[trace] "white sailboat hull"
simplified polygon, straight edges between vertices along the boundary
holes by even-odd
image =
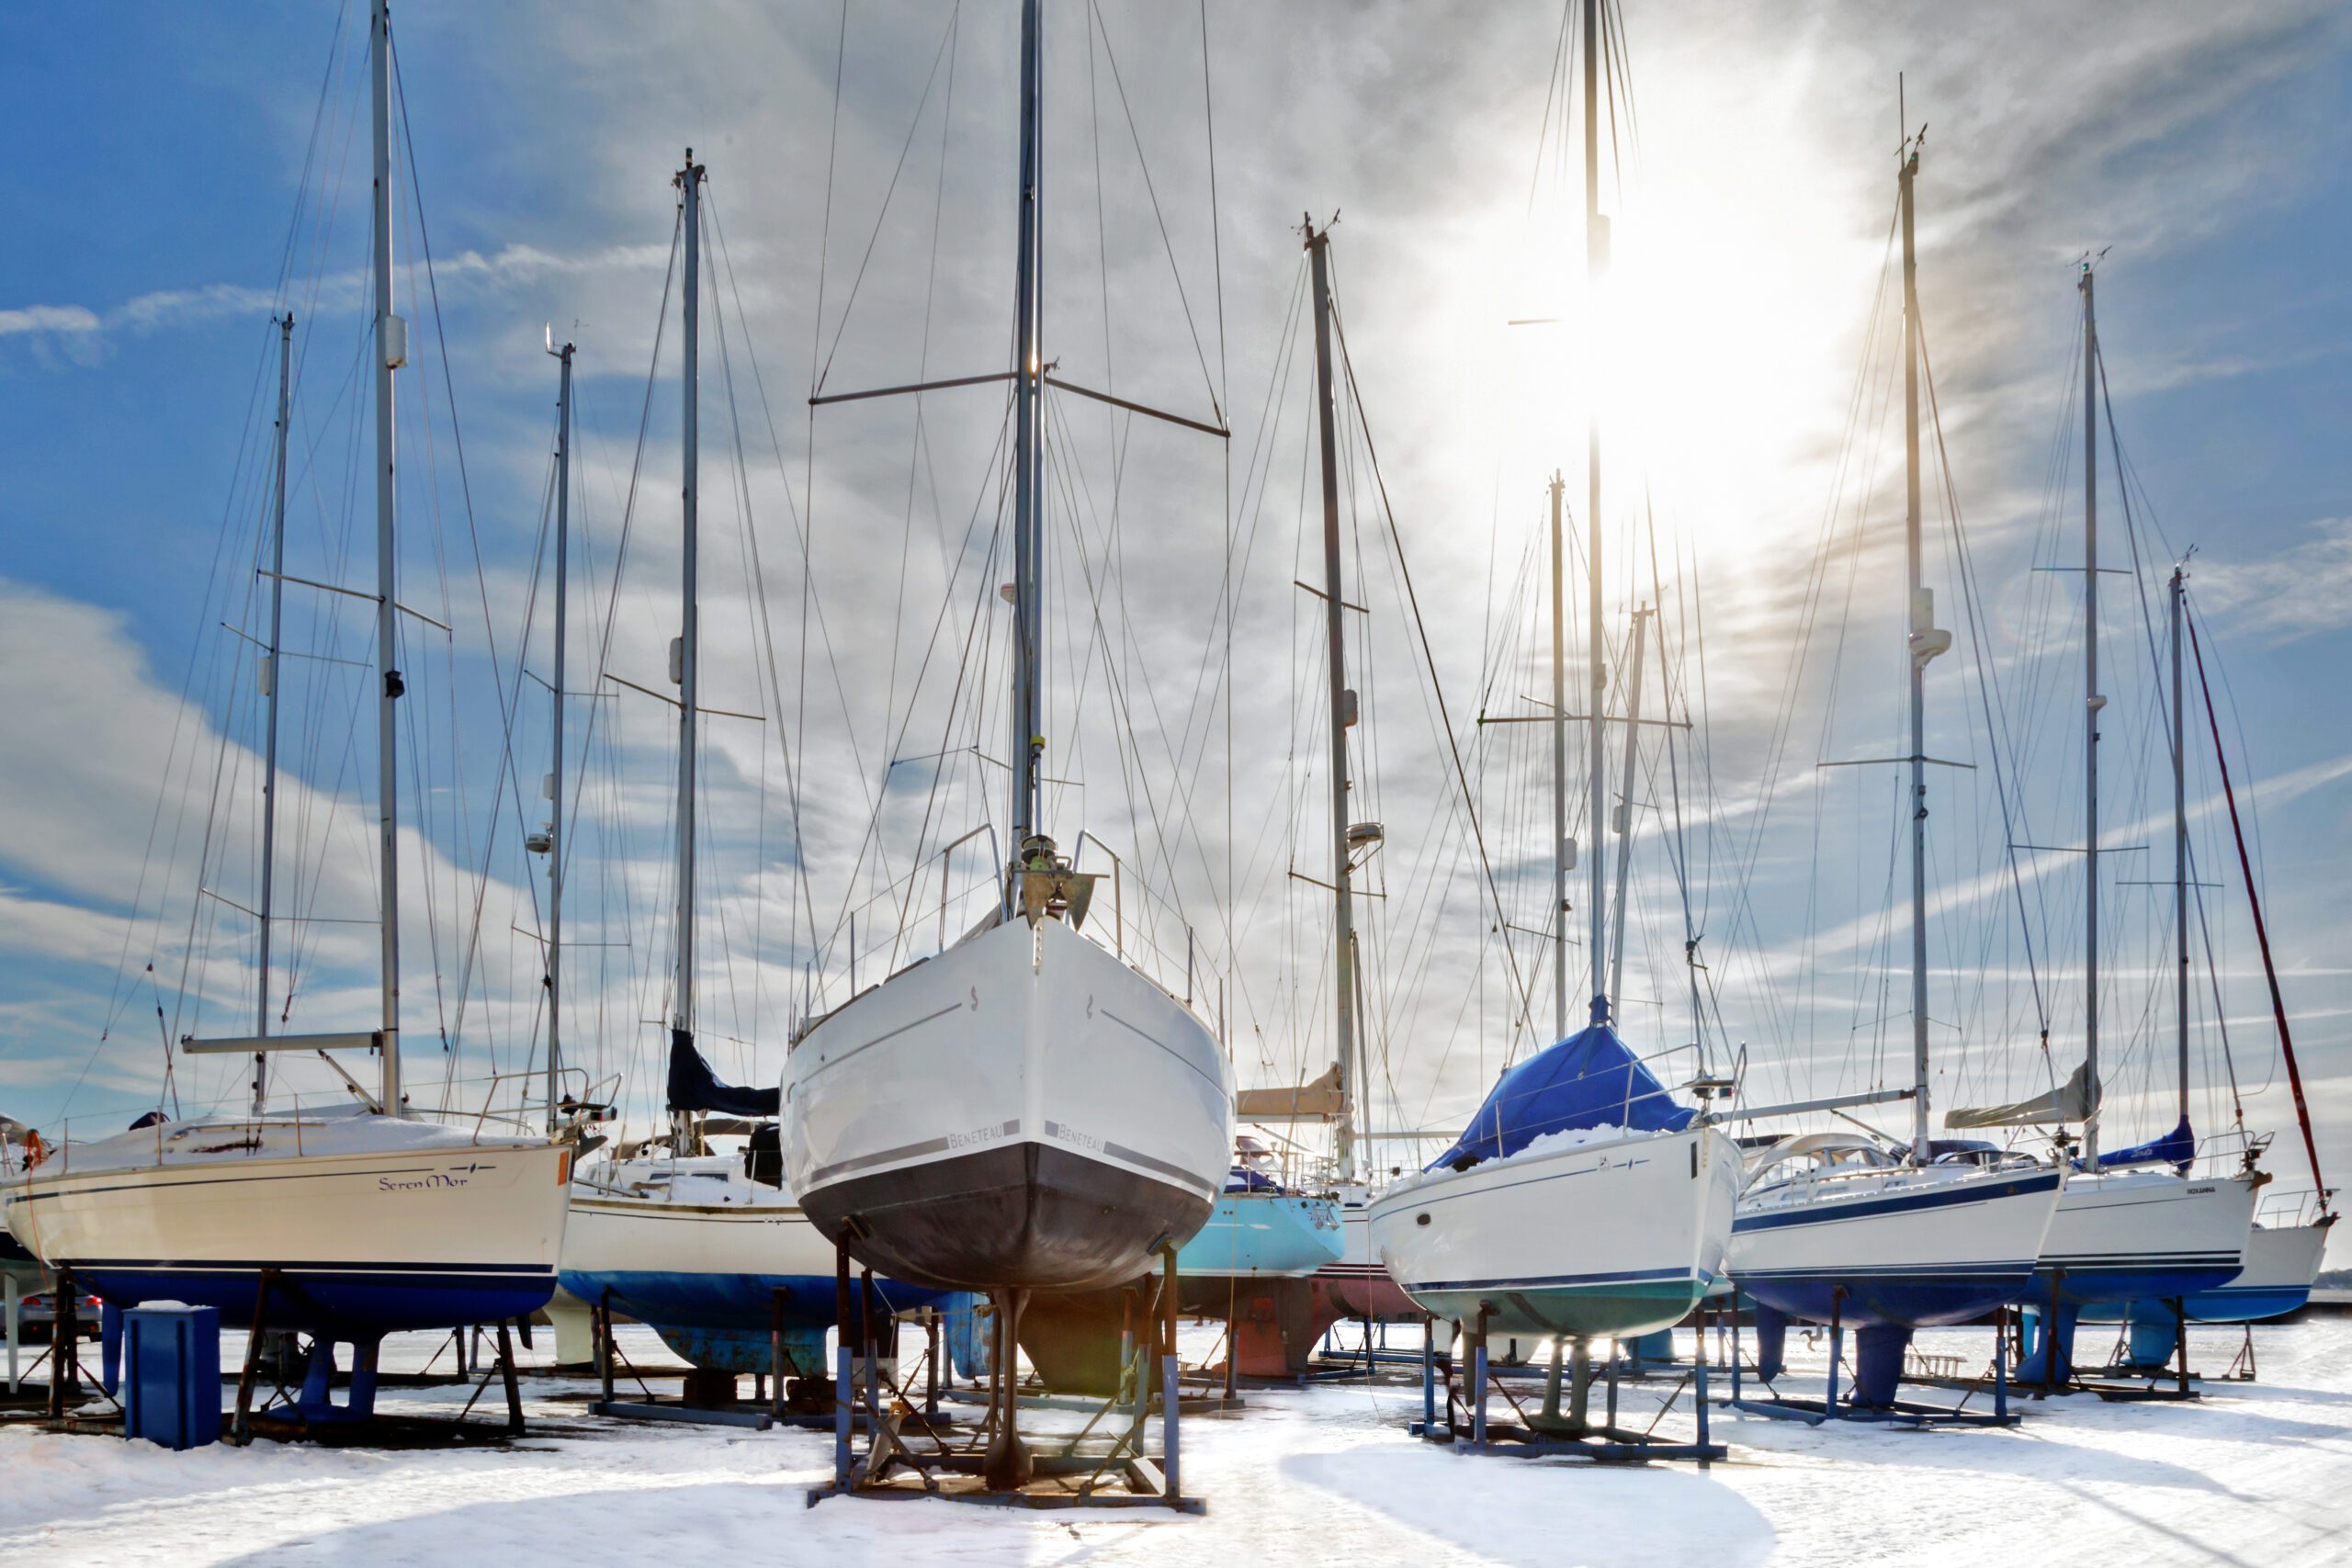
[[[1370,1208],[1371,1239],[1377,1257],[1405,1292],[1424,1310],[1447,1320],[1470,1323],[1483,1311],[1489,1331],[1523,1336],[1613,1337],[1647,1333],[1680,1321],[1723,1271],[1741,1173],[1738,1150],[1722,1133],[1702,1128],[1529,1152],[1458,1171],[1433,1172],[1384,1193]]]
[[[786,1178],[821,1235],[848,1234],[853,1253],[881,1274],[932,1288],[1083,1290],[1126,1281],[1154,1267],[1156,1249],[1189,1240],[1206,1220],[1230,1168],[1232,1102],[1228,1066],[1211,1032],[1184,1004],[1057,919],[1032,928],[1017,919],[982,932],[861,995],[820,1022],[793,1047],[786,1084]]]
[[[1729,1269],[1739,1290],[1768,1306],[1800,1321],[1915,1327],[1966,1322],[2016,1296],[2030,1281],[2057,1207],[2060,1183],[2056,1171],[1931,1167],[1801,1175],[1750,1191],[1739,1202],[1729,1249]]]
[[[52,1269],[73,1268],[76,1279],[115,1305],[165,1300],[216,1306],[239,1327],[253,1322],[265,1270],[274,1271],[260,1317],[266,1325],[354,1338],[399,1330],[493,1322],[533,1313],[552,1296],[565,1224],[571,1149],[545,1140],[481,1139],[405,1118],[368,1117],[304,1124],[268,1120],[183,1123],[67,1149],[0,1193],[0,1218]]]
[[[2032,1289],[2033,1298],[2081,1305],[2192,1295],[2227,1284],[2243,1270],[2257,1179],[2248,1176],[2185,1179],[2165,1171],[2132,1170],[2069,1175],[2041,1253]]]
[[[593,1168],[574,1183],[560,1272],[562,1288],[583,1302],[613,1308],[651,1326],[673,1350],[700,1366],[746,1372],[766,1371],[775,1357],[772,1337],[780,1329],[792,1369],[807,1376],[822,1373],[822,1337],[838,1318],[836,1250],[786,1192],[724,1174],[736,1162],[721,1156],[707,1160],[633,1162]],[[876,1280],[880,1310],[889,1314],[933,1302],[938,1293]]]

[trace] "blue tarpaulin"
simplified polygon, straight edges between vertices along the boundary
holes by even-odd
[[[667,1081],[667,1104],[673,1111],[710,1111],[742,1117],[775,1117],[780,1112],[781,1088],[753,1089],[729,1085],[718,1080],[686,1031],[673,1028]]]
[[[2101,1154],[2098,1163],[2102,1168],[2165,1162],[2184,1168],[2195,1158],[2195,1138],[2189,1123],[2185,1118],[2172,1131],[2154,1140],[2136,1146]]]
[[[1676,1131],[1687,1126],[1696,1112],[1677,1103],[1608,1024],[1596,1023],[1506,1070],[1457,1143],[1426,1168],[1459,1168],[1515,1154],[1538,1137],[1562,1131],[1619,1125],[1646,1131]]]

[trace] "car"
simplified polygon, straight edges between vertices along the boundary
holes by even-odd
[[[43,1292],[20,1298],[19,1331],[25,1342],[47,1342],[52,1336],[58,1313],[53,1292]],[[79,1338],[96,1340],[100,1336],[101,1300],[95,1295],[82,1293],[75,1309],[75,1328]]]

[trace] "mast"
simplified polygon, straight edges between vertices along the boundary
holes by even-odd
[[[2175,907],[2177,942],[2177,1123],[2186,1127],[2188,1120],[2188,1031],[2189,957],[2188,927],[2188,839],[2185,788],[2185,748],[2182,649],[2181,645],[2185,570],[2177,564],[2169,580],[2171,729],[2175,817]]]
[[[1613,824],[1618,841],[1614,897],[1614,924],[1607,995],[1619,996],[1622,978],[1632,834],[1631,795],[1634,787],[1645,642],[1643,624],[1657,612],[1639,608],[1634,612],[1631,637],[1633,655],[1628,689],[1627,739],[1623,761],[1621,795]]]
[[[2314,1182],[2324,1212],[2332,1213],[2332,1193],[2322,1174],[2312,1125],[2271,950],[2258,891],[2223,748],[2215,710],[2201,656],[2201,647],[2193,618],[2188,621],[2190,647],[2199,679],[2201,694],[2248,899],[2290,1084]]]
[[[1027,859],[1027,840],[1043,831],[1041,794],[1044,728],[1042,685],[1045,652],[1043,643],[1041,267],[1042,264],[1042,43],[1038,0],[1023,0],[1021,51],[1021,164],[1016,279],[1014,480],[1015,633],[1012,651],[1011,836],[1017,860]]]
[[[1925,783],[1924,673],[1927,664],[1950,640],[1934,638],[1932,598],[1923,582],[1918,378],[1918,321],[1914,212],[1918,154],[1916,141],[1899,153],[1899,201],[1903,247],[1905,406],[1905,539],[1909,663],[1908,687],[1911,826],[1911,1009],[1914,1062],[1914,1124],[1912,1159],[1925,1165],[1930,1153],[1927,912],[1927,798]]]
[[[1356,1070],[1353,1043],[1355,1035],[1354,937],[1348,838],[1349,816],[1346,730],[1354,721],[1354,694],[1345,686],[1342,573],[1336,455],[1336,395],[1331,348],[1328,231],[1317,231],[1309,218],[1306,227],[1314,292],[1330,742],[1331,824],[1333,860],[1336,1047],[1340,1066],[1342,1100],[1351,1115],[1340,1124],[1338,1152],[1342,1179],[1353,1179],[1356,1172],[1352,1113]]]
[[[1588,399],[1589,663],[1591,689],[1588,717],[1589,804],[1589,906],[1591,989],[1590,1020],[1595,1025],[1610,1020],[1610,1000],[1603,987],[1604,941],[1603,857],[1599,852],[1600,826],[1605,809],[1605,745],[1603,723],[1607,686],[1601,626],[1601,459],[1598,395]],[[1601,0],[1584,0],[1582,32],[1585,70],[1583,87],[1583,133],[1587,249],[1586,308],[1589,352],[1598,343],[1600,322],[1595,299],[1598,284],[1609,263],[1609,230],[1599,210],[1598,103]],[[1555,855],[1566,858],[1565,840],[1555,844]]]
[[[1563,524],[1565,482],[1556,469],[1549,487],[1551,531],[1552,716],[1549,728],[1552,740],[1553,867],[1553,941],[1555,1018],[1555,1041],[1567,1036],[1567,947],[1566,937],[1568,859],[1566,769],[1566,722],[1564,589],[1565,556]]]
[[[294,319],[290,311],[279,321],[281,344],[276,434],[269,633],[262,684],[266,705],[265,775],[258,914],[259,940],[256,1037],[266,1038],[269,1030],[276,802],[279,708],[277,698],[282,619],[286,481],[289,423],[290,342]],[[266,1090],[266,1054],[256,1052],[252,1089],[254,1114],[259,1115],[265,1108]]]
[[[375,392],[377,520],[379,710],[379,791],[380,878],[380,1104],[384,1113],[399,1114],[401,1103],[399,1051],[399,964],[397,702],[405,689],[396,664],[396,563],[394,543],[394,371],[406,360],[406,323],[393,314],[391,276],[392,229],[390,119],[390,83],[388,0],[373,0],[371,28],[373,166],[373,230],[371,240],[376,336]]]
[[[2084,714],[2086,887],[2085,1025],[2086,1077],[2091,1102],[2085,1124],[2085,1155],[2089,1169],[2098,1168],[2100,1081],[2098,1060],[2098,874],[2099,846],[2098,768],[2098,715],[2106,700],[2098,694],[2096,416],[2097,342],[2092,267],[2086,260],[2078,285],[2082,299],[2084,339],[2085,497],[2085,710]]]
[[[560,977],[564,839],[562,810],[567,629],[568,526],[571,383],[574,345],[568,342],[560,352],[559,424],[557,457],[554,647],[552,664],[552,717],[548,787],[549,927],[547,972],[548,1038],[547,1066],[547,1116],[549,1134],[557,1131],[560,1042]]]
[[[694,1027],[695,920],[695,797],[698,635],[697,590],[699,187],[707,171],[694,162],[691,147],[673,183],[682,194],[684,285],[683,294],[682,528],[683,545],[681,634],[673,648],[671,674],[679,688],[679,717],[674,997],[672,1027],[673,1052],[680,1043],[691,1044]],[[673,1110],[673,1156],[689,1152],[689,1113]]]

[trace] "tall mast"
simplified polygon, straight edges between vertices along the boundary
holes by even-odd
[[[691,147],[673,183],[681,192],[684,275],[683,294],[682,530],[683,546],[681,635],[673,648],[671,673],[679,689],[679,716],[674,1002],[672,1024],[673,1050],[682,1040],[690,1044],[695,1025],[695,796],[698,639],[697,599],[699,187],[707,171],[694,162]],[[688,1112],[673,1111],[673,1156],[689,1153]]]
[[[1623,783],[1612,825],[1618,840],[1611,953],[1607,996],[1619,996],[1622,978],[1632,831],[1631,796],[1634,780],[1645,641],[1644,623],[1657,612],[1638,608],[1634,612],[1630,638],[1633,650],[1628,686],[1625,745],[1622,769]],[[1596,836],[1596,852],[1601,840]]]
[[[1021,164],[1016,282],[1014,480],[1015,629],[1013,654],[1011,835],[1017,856],[1025,858],[1027,840],[1043,830],[1041,794],[1044,728],[1042,682],[1044,664],[1043,626],[1041,270],[1042,263],[1042,43],[1038,0],[1023,0],[1022,11],[1021,98]]]
[[[2099,849],[2098,761],[2098,714],[2106,700],[2099,694],[2098,673],[2098,595],[2096,412],[2097,345],[2093,270],[2086,260],[2080,277],[2084,335],[2085,506],[2085,708],[2084,712],[2086,889],[2085,1020],[2086,1076],[2091,1103],[2085,1125],[2085,1155],[2089,1167],[2096,1170],[2098,1153],[2100,1080],[2098,1059],[2098,891]]]
[[[548,1036],[547,1066],[547,1114],[548,1132],[557,1130],[560,1043],[560,1007],[561,917],[564,856],[563,787],[567,631],[568,525],[571,383],[574,345],[568,342],[560,352],[559,424],[557,455],[554,645],[552,666],[552,715],[548,788],[549,923],[547,976]]]
[[[2177,1107],[2178,1123],[2185,1126],[2188,1119],[2188,1032],[2189,959],[2188,925],[2188,839],[2185,788],[2185,747],[2182,649],[2182,626],[2185,570],[2177,564],[2169,581],[2170,651],[2172,698],[2171,733],[2174,784],[2175,911],[2177,942]]]
[[[1553,837],[1553,942],[1555,1019],[1554,1040],[1567,1036],[1567,941],[1566,937],[1568,855],[1567,849],[1566,728],[1564,586],[1565,555],[1563,525],[1565,481],[1556,470],[1550,485],[1552,665],[1551,705]]]
[[[1918,315],[1914,216],[1918,152],[1916,141],[1899,152],[1899,201],[1903,247],[1905,406],[1905,538],[1909,662],[1908,686],[1911,829],[1911,1017],[1914,1052],[1914,1129],[1911,1157],[1924,1165],[1930,1154],[1927,911],[1927,800],[1925,780],[1924,669],[1950,639],[1934,637],[1932,599],[1923,581],[1918,378]]]
[[[1589,911],[1592,1023],[1605,1022],[1610,1018],[1610,1001],[1603,987],[1604,942],[1603,857],[1599,851],[1605,804],[1605,744],[1603,726],[1607,685],[1602,642],[1601,461],[1598,385],[1588,399],[1589,665],[1591,687],[1588,716],[1589,797]],[[1594,360],[1601,325],[1596,301],[1597,285],[1609,265],[1608,226],[1599,211],[1598,113],[1601,0],[1584,0],[1582,35],[1585,67],[1583,88],[1583,134],[1588,257],[1586,301],[1588,354]],[[1555,844],[1555,856],[1566,857],[1565,840]]]
[[[1331,827],[1333,859],[1336,1046],[1340,1066],[1342,1097],[1351,1118],[1340,1123],[1338,1152],[1342,1179],[1351,1179],[1356,1173],[1353,1126],[1353,1093],[1360,1091],[1353,1043],[1355,1035],[1354,941],[1348,836],[1350,791],[1345,731],[1354,721],[1354,696],[1345,682],[1342,573],[1336,453],[1336,395],[1331,344],[1327,231],[1317,231],[1309,219],[1306,228],[1314,289],[1326,615],[1330,743]]]
[[[394,541],[394,370],[406,360],[406,324],[393,314],[391,276],[392,221],[390,118],[390,83],[388,0],[373,0],[371,31],[373,163],[373,229],[371,239],[376,342],[375,387],[378,604],[378,658],[380,678],[379,714],[379,791],[380,878],[380,1103],[385,1113],[398,1114],[401,1105],[399,1050],[399,964],[397,702],[405,688],[396,666],[396,565]]]
[[[290,339],[294,321],[290,311],[279,321],[281,345],[276,434],[269,634],[263,676],[263,694],[266,700],[265,779],[258,918],[259,954],[256,1036],[266,1038],[269,1032],[276,801],[279,707],[277,699],[282,618],[286,480],[289,423]],[[266,1090],[266,1053],[256,1052],[252,1089],[254,1111],[257,1116],[265,1109]]]

